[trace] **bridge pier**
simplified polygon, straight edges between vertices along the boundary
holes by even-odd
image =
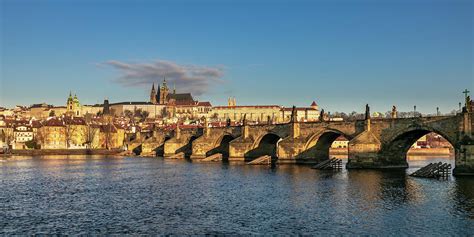
[[[209,136],[213,136],[213,133],[212,135],[207,132],[204,133],[204,134],[196,139],[192,142],[192,153],[190,157],[192,159],[202,159],[206,158],[206,156],[207,152],[208,152],[214,148],[214,145],[212,141],[214,139]]]
[[[158,136],[160,137],[153,137],[146,140],[142,143],[142,150],[141,154],[144,155],[152,155],[156,156],[161,153],[163,153],[162,149],[163,149],[164,144],[165,140],[165,137]]]
[[[247,152],[252,149],[253,144],[253,140],[252,140],[248,138],[243,138],[243,136],[242,136],[232,140],[229,144],[229,159],[228,157],[229,162],[240,162],[244,163],[246,161],[245,158]]]
[[[186,157],[190,157],[192,153],[192,142],[203,133],[202,132],[201,130],[192,129],[181,132],[180,128],[178,126],[173,137],[164,143],[164,158],[168,158],[173,156],[176,154],[180,153],[184,153]]]
[[[164,158],[168,158],[174,156],[174,155],[182,152],[186,155],[190,155],[192,150],[191,147],[190,142],[191,136],[184,136],[178,139],[174,137],[165,142],[164,147]]]
[[[369,130],[365,130],[349,142],[348,153],[348,163],[346,164],[346,168],[351,169],[370,169],[393,168],[407,168],[408,164],[405,159],[390,159],[390,154],[383,155],[381,151],[382,146],[380,140]]]
[[[217,127],[215,128],[209,128],[205,129],[203,135],[199,137],[192,142],[192,152],[191,159],[203,159],[210,156],[214,155],[218,153],[222,154],[223,159],[227,160],[229,153],[229,145],[232,140],[236,137],[240,136],[241,127]]]
[[[324,159],[314,154],[309,154],[311,153],[305,150],[306,142],[303,138],[299,138],[287,137],[278,143],[277,153],[278,159],[278,164],[315,164]],[[325,159],[329,158],[328,154]]]
[[[455,167],[453,171],[453,175],[458,176],[470,176],[474,175],[474,144],[464,144],[466,145],[461,145],[459,150],[456,150],[456,156]]]

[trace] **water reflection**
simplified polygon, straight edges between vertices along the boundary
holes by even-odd
[[[186,161],[139,158],[106,158],[98,156],[81,156],[59,157],[18,157],[0,163],[0,212],[0,234],[35,234],[39,233],[62,234],[154,234],[308,234],[333,235],[343,233],[350,235],[374,234],[379,235],[428,235],[445,233],[467,235],[474,232],[474,178],[452,178],[446,181],[414,178],[407,176],[408,171],[364,170],[344,170],[337,172],[313,170],[306,166],[284,165],[271,169],[265,166],[251,166],[216,163],[190,163]]]

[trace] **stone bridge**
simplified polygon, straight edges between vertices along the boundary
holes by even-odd
[[[413,143],[426,134],[434,132],[442,136],[450,142],[454,148],[455,156],[455,167],[454,174],[458,175],[467,174],[474,174],[474,138],[472,130],[474,119],[474,114],[470,112],[464,112],[453,116],[446,116],[382,119],[372,119],[367,116],[365,120],[349,121],[327,121],[304,123],[293,120],[287,124],[249,125],[222,127],[211,127],[205,126],[199,129],[183,129],[165,136],[172,136],[169,140],[161,139],[164,144],[164,158],[183,151],[190,159],[201,159],[217,153],[222,153],[225,160],[247,162],[265,155],[271,156],[279,163],[309,164],[316,163],[329,158],[329,149],[333,141],[341,135],[349,140],[347,168],[408,168],[407,157],[407,152]],[[157,132],[157,136],[164,136]]]

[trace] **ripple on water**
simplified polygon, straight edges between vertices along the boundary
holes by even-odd
[[[346,170],[336,173],[312,170],[307,167],[293,166],[281,166],[271,170],[266,167],[217,164],[204,164],[158,159],[125,158],[121,159],[88,156],[60,157],[26,157],[11,159],[0,164],[0,234],[147,234],[152,233],[173,234],[331,234],[418,235],[422,234],[439,235],[444,233],[467,235],[474,233],[474,178],[455,178],[445,181],[412,178],[407,176],[405,171],[372,171]]]

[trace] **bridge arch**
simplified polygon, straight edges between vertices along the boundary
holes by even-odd
[[[304,148],[304,156],[306,157],[315,159],[319,161],[329,159],[329,153],[331,146],[336,139],[341,136],[345,137],[346,139],[350,138],[347,135],[340,131],[335,129],[328,129],[318,132],[310,136],[306,142]]]
[[[235,138],[232,134],[226,133],[223,134],[215,140],[213,146],[214,148],[206,152],[206,156],[210,156],[221,152],[223,160],[227,160],[229,156],[229,150],[230,142]]]
[[[441,130],[431,127],[424,125],[418,125],[416,126],[411,126],[406,129],[400,130],[395,133],[387,139],[382,145],[380,153],[383,160],[385,160],[385,163],[392,165],[403,165],[408,167],[408,152],[412,145],[422,137],[430,133],[435,133],[441,136],[447,140],[451,145],[454,149],[455,155],[458,151],[456,138],[451,137],[445,133]]]
[[[275,133],[266,133],[262,135],[255,140],[252,146],[252,149],[245,154],[245,157],[247,161],[266,155],[268,155],[272,157],[272,159],[277,159],[277,152],[278,142],[282,140],[281,136]]]
[[[192,154],[192,145],[193,141],[197,139],[200,136],[196,135],[191,135],[186,141],[185,145],[180,148],[176,150],[176,154],[183,152],[186,158],[189,158]]]
[[[165,142],[171,139],[172,137],[171,135],[167,134],[162,139],[162,140],[161,144],[155,149],[156,153],[156,155],[161,157],[164,156],[164,150]]]

